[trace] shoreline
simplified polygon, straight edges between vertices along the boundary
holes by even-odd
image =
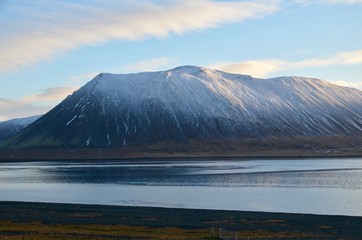
[[[21,162],[44,161],[96,161],[101,160],[114,161],[138,161],[157,160],[161,161],[176,160],[183,160],[187,161],[208,159],[211,160],[246,160],[291,159],[307,159],[346,158],[362,158],[362,149],[351,151],[340,152],[336,153],[332,152],[326,153],[317,153],[311,152],[307,153],[302,151],[262,151],[240,152],[176,152],[172,153],[156,152],[140,152],[126,153],[120,152],[114,149],[34,149],[8,150],[0,149],[0,163],[5,162]]]
[[[309,216],[330,217],[361,218],[362,221],[362,216],[354,215],[337,215],[327,214],[309,213],[287,212],[273,212],[259,211],[237,210],[210,209],[196,208],[188,208],[168,206],[142,206],[120,205],[101,204],[87,203],[72,203],[50,202],[42,202],[20,201],[16,201],[0,200],[0,210],[3,205],[12,204],[19,205],[51,205],[59,207],[65,206],[72,207],[72,206],[76,208],[83,207],[91,209],[104,208],[137,209],[148,209],[161,210],[190,211],[213,212],[218,212],[223,213],[221,212],[242,213],[249,213],[265,215],[294,215]]]
[[[22,235],[27,239],[50,239],[60,237],[68,239],[79,239],[97,237],[97,239],[116,239],[131,238],[144,239],[148,238],[171,239],[180,239],[194,237],[198,239],[218,239],[220,230],[222,234],[234,234],[240,238],[265,239],[271,238],[286,239],[309,239],[313,238],[324,239],[358,239],[362,234],[362,217],[284,213],[214,210],[184,209],[149,207],[139,207],[52,203],[20,202],[0,201],[0,238],[5,236],[9,239],[15,239]],[[32,231],[27,232],[27,227],[32,227]]]
[[[106,161],[111,162],[121,162],[128,163],[132,162],[137,163],[143,163],[150,162],[154,163],[155,161],[159,162],[178,161],[190,162],[199,161],[243,161],[266,160],[307,160],[314,159],[319,160],[342,159],[340,158],[351,159],[362,159],[362,155],[348,155],[344,156],[219,156],[206,156],[202,157],[192,156],[186,156],[164,157],[141,157],[109,158],[105,157],[101,158],[69,158],[65,159],[59,158],[44,158],[40,159],[36,158],[26,159],[0,159],[0,164],[4,163],[39,162],[75,162],[73,161],[82,162],[102,162]]]

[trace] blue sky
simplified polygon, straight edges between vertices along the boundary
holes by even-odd
[[[188,0],[109,1],[91,0],[86,1],[2,0],[0,4],[0,121],[18,117],[22,117],[45,113],[67,96],[91,79],[100,72],[124,73],[146,71],[166,70],[181,65],[196,65],[259,77],[294,76],[303,76],[319,78],[338,84],[362,89],[362,0],[256,0],[234,1]]]

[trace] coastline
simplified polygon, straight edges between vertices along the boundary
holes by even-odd
[[[0,149],[0,162],[10,162],[45,161],[62,161],[85,160],[89,161],[96,160],[115,160],[119,161],[128,160],[138,160],[142,161],[153,160],[191,160],[213,159],[222,160],[231,160],[235,159],[242,160],[279,159],[307,159],[316,158],[320,159],[327,158],[362,158],[362,148],[352,149],[344,149],[336,151],[326,151],[308,152],[300,150],[264,150],[236,152],[232,151],[228,152],[160,152],[156,151],[152,152],[137,151],[129,152],[125,152],[118,149],[106,148],[104,149],[20,149],[16,150]]]
[[[324,239],[359,239],[362,234],[362,217],[280,213],[237,211],[211,210],[183,209],[147,207],[134,207],[99,205],[20,202],[0,202],[0,237],[7,237],[7,239],[16,239],[20,236],[26,236],[25,239],[54,239],[61,237],[68,239],[85,239],[89,238],[106,239],[116,239],[131,238],[144,239],[148,238],[169,239],[181,239],[193,237],[197,239],[218,239],[219,234],[234,234],[240,238],[263,239],[273,238],[284,239],[309,239],[313,238]],[[31,226],[32,231],[26,229]]]

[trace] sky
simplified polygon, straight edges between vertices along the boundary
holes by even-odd
[[[215,1],[207,0],[36,0],[0,0],[0,121],[46,113],[68,95],[89,81],[100,72],[121,73],[168,70],[181,65],[194,65],[263,78],[283,76],[302,76],[322,79],[340,85],[362,89],[362,0],[223,0]]]

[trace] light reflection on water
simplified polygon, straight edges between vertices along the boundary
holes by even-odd
[[[197,208],[263,211],[350,215],[362,216],[362,159],[320,159],[297,160],[267,160],[239,161],[235,160],[173,161],[102,161],[82,162],[78,161],[56,162],[40,162],[4,163],[0,164],[0,200],[58,202],[103,204]]]

